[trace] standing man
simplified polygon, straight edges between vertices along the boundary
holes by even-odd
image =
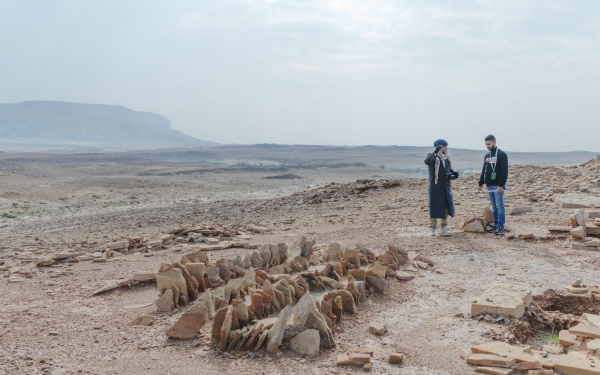
[[[428,187],[429,199],[429,214],[430,218],[429,235],[434,237],[437,224],[437,219],[441,219],[441,229],[440,234],[443,236],[450,236],[447,226],[447,219],[449,214],[453,218],[455,213],[452,190],[451,192],[451,180],[458,178],[458,172],[454,171],[448,152],[448,144],[444,139],[440,139],[434,142],[435,149],[433,153],[428,154],[424,162],[428,165],[429,173]]]
[[[484,184],[486,185],[489,197],[491,202],[494,221],[494,225],[486,230],[500,236],[504,236],[505,215],[504,198],[504,194],[508,177],[508,159],[507,154],[498,148],[496,143],[496,139],[494,135],[488,135],[485,139],[486,146],[489,151],[486,154],[479,182],[479,191],[481,191]]]

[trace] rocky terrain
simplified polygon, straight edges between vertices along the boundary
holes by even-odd
[[[449,220],[452,237],[427,237],[427,186],[424,178],[399,178],[393,171],[354,163],[306,168],[260,168],[210,167],[198,173],[180,173],[198,166],[124,155],[78,155],[8,154],[0,156],[0,267],[4,275],[0,296],[0,369],[6,373],[64,373],[126,374],[135,373],[219,373],[310,374],[364,372],[402,374],[470,374],[475,368],[463,358],[477,346],[496,341],[549,353],[547,358],[558,363],[563,358],[562,349],[551,352],[559,328],[574,328],[586,314],[599,314],[596,289],[600,267],[597,246],[576,247],[598,239],[572,237],[570,215],[582,208],[592,237],[596,221],[592,214],[600,209],[600,158],[576,166],[514,166],[506,199],[509,231],[505,237],[462,230],[464,222],[484,221],[488,195],[477,191],[477,176],[462,177],[452,183],[458,215]],[[268,244],[285,244],[291,257],[302,235],[311,244],[299,269],[283,267],[273,274],[265,264],[257,264],[265,273],[245,296],[247,305],[256,310],[255,288],[265,291],[266,280],[282,283],[280,272],[295,280],[305,272],[327,272],[328,262],[349,262],[348,254],[327,260],[332,244],[365,255],[364,270],[385,265],[387,271],[380,275],[386,286],[379,291],[372,279],[368,298],[360,301],[352,313],[346,309],[330,328],[333,342],[322,345],[317,356],[302,354],[292,339],[284,339],[273,349],[268,339],[255,350],[222,350],[223,340],[212,336],[216,320],[206,320],[194,337],[180,340],[166,334],[184,315],[195,313],[189,289],[179,306],[159,311],[155,302],[162,293],[153,277],[136,281],[133,275],[158,275],[176,262],[186,263],[187,254],[206,254],[206,267],[224,267],[233,281],[248,273],[243,261]],[[496,283],[516,284],[530,289],[538,312],[527,306],[524,317],[506,317],[488,313],[472,315],[472,303]],[[342,266],[339,283],[327,286],[325,292],[348,290],[352,266]],[[386,257],[391,245],[407,254],[403,264],[393,266]],[[358,347],[370,353],[359,365],[343,366],[346,355],[349,362]],[[215,299],[224,284],[213,281],[203,286]],[[284,312],[264,305],[263,318],[276,317]],[[571,289],[579,278],[585,293],[573,297]],[[297,294],[290,303],[290,310],[308,303]],[[323,315],[324,293],[315,292],[314,297]],[[583,342],[567,350],[585,355],[586,346]],[[534,325],[533,315],[545,322]],[[257,332],[255,349],[262,331]]]

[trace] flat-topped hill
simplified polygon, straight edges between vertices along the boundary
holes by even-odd
[[[168,118],[155,113],[135,111],[120,105],[85,104],[64,102],[44,101],[27,101],[22,103],[6,104],[0,104],[0,138],[3,142],[12,141],[22,143],[102,144],[136,146],[151,146],[170,145],[193,146],[209,146],[213,142],[206,142],[192,137],[171,128],[171,123]]]

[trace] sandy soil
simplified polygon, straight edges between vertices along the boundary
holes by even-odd
[[[220,170],[191,175],[143,175],[149,171],[171,171],[183,169],[179,164],[124,157],[17,155],[4,155],[0,159],[0,211],[7,214],[0,219],[0,263],[6,277],[0,283],[0,369],[7,374],[27,373],[158,374],[318,374],[363,372],[357,368],[335,367],[335,356],[356,345],[375,347],[373,373],[406,374],[467,374],[473,371],[459,356],[471,346],[506,331],[506,326],[470,318],[470,302],[496,281],[530,286],[535,296],[548,289],[559,289],[581,277],[585,283],[598,282],[600,263],[597,252],[571,250],[571,239],[527,240],[502,238],[487,234],[457,233],[450,237],[427,237],[427,191],[425,179],[403,179],[397,188],[371,190],[361,194],[344,194],[345,183],[359,178],[390,177],[376,168],[354,167],[286,170],[302,179],[264,179],[282,173],[271,171]],[[359,243],[380,254],[391,241],[406,249],[419,251],[435,262],[435,268],[421,271],[420,277],[404,283],[391,278],[389,288],[383,295],[374,295],[352,316],[346,314],[335,335],[337,346],[334,350],[323,350],[317,358],[303,358],[284,347],[275,355],[267,355],[262,349],[256,353],[222,353],[215,350],[209,338],[210,323],[205,325],[198,341],[172,341],[163,334],[187,308],[168,314],[157,313],[154,305],[138,307],[153,302],[158,294],[154,284],[120,289],[93,297],[92,292],[111,281],[129,278],[133,273],[156,272],[161,264],[181,259],[181,253],[197,247],[197,243],[178,244],[164,250],[120,256],[105,263],[81,262],[33,268],[36,272],[22,283],[8,283],[8,276],[33,265],[36,259],[61,251],[93,251],[125,237],[150,237],[169,227],[200,224],[245,224],[255,222],[272,227],[272,233],[252,235],[251,244],[291,242],[299,235],[315,238],[321,249],[333,241],[349,247]],[[506,195],[507,207],[533,206],[532,213],[508,216],[508,224],[516,235],[527,232],[545,236],[547,225],[568,225],[569,209],[560,208],[553,200],[557,187],[573,193],[598,198],[600,190],[592,181],[598,177],[596,169],[515,167],[510,179],[518,189]],[[480,215],[488,203],[486,194],[477,192],[476,178],[460,178],[453,184],[458,215],[450,221],[450,230],[459,230],[464,220]],[[367,332],[370,320],[386,321],[390,332],[380,337]],[[230,249],[210,253],[211,259],[231,259],[250,250]],[[129,321],[142,314],[154,315],[156,322],[148,327],[129,326]],[[387,365],[387,355],[393,351],[406,353],[403,365]],[[335,197],[315,203],[309,199],[316,194]],[[538,345],[540,340],[532,337],[530,343]]]

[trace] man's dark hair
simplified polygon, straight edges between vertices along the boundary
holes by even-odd
[[[496,142],[496,138],[495,136],[490,134],[491,135],[489,135],[485,137],[485,141],[489,141]]]

